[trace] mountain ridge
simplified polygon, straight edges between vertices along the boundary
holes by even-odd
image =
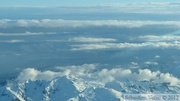
[[[37,80],[33,81],[29,80],[20,83],[16,82],[7,85],[0,88],[0,100],[5,101],[118,101],[123,99],[123,94],[163,94],[167,93],[176,94],[180,92],[180,88],[176,86],[172,86],[171,87],[169,83],[155,83],[148,81],[135,82],[133,81],[123,82],[115,81],[106,83],[103,85],[100,84],[100,82],[84,81],[81,80],[77,78],[71,78],[67,76],[61,76],[63,77],[58,77],[50,81],[41,80]]]

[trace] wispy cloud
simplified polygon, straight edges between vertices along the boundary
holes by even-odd
[[[116,41],[116,39],[110,38],[100,38],[86,37],[75,37],[73,38],[69,38],[69,41],[72,42],[92,42],[90,43],[95,42],[112,42]]]
[[[66,12],[70,12],[72,13],[76,11],[76,12],[81,11],[81,13],[85,13],[100,12],[113,13],[111,12],[120,13],[120,12],[127,13],[144,13],[163,14],[170,14],[174,13],[175,14],[180,13],[179,9],[180,5],[180,2],[166,2],[162,1],[164,2],[149,2],[125,3],[108,3],[102,4],[91,6],[87,6],[83,5],[79,6],[60,6],[56,7],[42,6],[31,6],[17,5],[12,7],[15,8],[23,9],[30,8],[28,9],[32,8],[37,10],[38,11],[39,9],[39,13],[41,13],[40,11],[44,10],[43,9],[47,11],[51,11],[53,9],[59,9],[56,11]],[[7,6],[6,8],[8,8]]]
[[[26,42],[23,40],[18,40],[14,39],[12,40],[0,40],[0,43],[15,43]]]
[[[118,41],[117,39],[109,38],[100,38],[78,37],[70,38],[69,41],[74,42],[84,42],[82,43],[73,43],[71,46],[71,50],[75,51],[82,50],[93,50],[110,49],[126,49],[124,48],[132,49],[136,49],[153,48],[165,48],[180,49],[180,37],[179,37],[177,32],[179,32],[179,31],[167,34],[165,34],[160,36],[156,35],[150,35],[138,36],[133,40],[140,40],[143,42],[124,42],[118,43]]]
[[[15,20],[3,19],[5,20],[0,20],[0,26],[1,28],[18,27],[40,27],[47,28],[70,27],[75,27],[73,28],[79,27],[83,27],[100,26],[113,26],[122,27],[133,28],[137,28],[145,26],[154,25],[161,25],[168,26],[172,27],[173,26],[177,28],[180,28],[180,21],[134,21],[128,20],[130,21],[111,20],[65,20],[61,19],[53,20],[49,19],[37,20]]]
[[[180,7],[180,3],[178,2],[173,2],[175,3],[171,2],[142,2],[144,3],[140,2],[142,3],[113,3],[100,5],[103,7],[110,8],[114,9],[112,8],[117,9],[114,11],[119,12],[123,12],[127,13],[125,12],[138,13],[150,13],[161,14],[165,14],[180,13],[180,11],[177,9]]]
[[[31,36],[42,35],[53,34],[57,34],[54,32],[26,32],[22,33],[0,33],[0,36]]]
[[[150,65],[158,65],[158,63],[157,62],[147,61],[143,64]]]
[[[125,48],[139,47],[146,46],[146,44],[142,44],[130,43],[93,43],[95,44],[91,43],[93,44],[86,44],[76,45],[72,45],[73,49],[72,47],[72,50],[90,50],[105,49],[115,49],[120,48],[118,49],[122,48],[120,49]]]
[[[176,35],[164,35],[160,36],[154,35],[144,35],[146,36],[141,36],[138,38],[148,41],[157,41],[155,42],[160,41],[180,41],[180,36]]]
[[[143,48],[147,47],[145,48],[171,48],[180,49],[180,42],[176,41],[174,42],[152,42],[136,43],[96,43],[86,44],[74,45],[70,46],[73,48],[71,50],[75,51],[76,49],[76,51],[79,50],[91,50],[106,49],[122,49],[127,48],[132,49]]]

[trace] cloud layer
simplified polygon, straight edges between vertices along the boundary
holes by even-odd
[[[41,27],[48,28],[65,27],[79,27],[102,26],[115,26],[119,27],[136,28],[151,25],[158,25],[173,26],[177,28],[180,28],[180,21],[135,21],[129,20],[129,21],[111,20],[65,20],[61,19],[53,20],[49,19],[37,20],[18,20],[2,19],[4,20],[0,20],[0,28],[18,27]]]
[[[77,66],[58,67],[55,68],[59,70],[59,72],[47,71],[39,71],[33,68],[28,68],[23,70],[17,78],[16,80],[20,82],[24,82],[26,80],[33,80],[31,81],[40,80],[46,80],[48,81],[58,77],[66,76],[72,78],[78,78],[82,80],[84,80],[88,82],[99,82],[104,83],[116,81],[125,82],[128,80],[137,82],[142,81],[151,81],[155,83],[169,83],[173,86],[180,86],[180,80],[172,75],[173,74],[166,73],[162,73],[159,71],[152,71],[148,69],[140,69],[136,72],[131,71],[133,70],[121,68],[103,69],[98,70],[98,65],[96,64],[83,64],[85,65]]]
[[[83,37],[79,37],[69,38],[69,41],[74,42],[81,42],[81,44],[77,44],[75,43],[71,45],[71,50],[75,51],[80,50],[92,50],[109,49],[123,49],[127,48],[130,49],[134,49],[155,48],[167,48],[176,49],[180,49],[180,43],[179,30],[177,30],[177,31],[169,33],[167,33],[163,35],[150,35],[152,34],[141,36],[133,37],[133,39],[129,41],[129,39],[125,39],[128,41],[126,42],[119,42],[120,40],[113,38],[99,38]],[[139,42],[135,42],[138,40]],[[136,41],[134,42],[130,42],[132,41]]]
[[[170,42],[175,41],[180,41],[180,36],[176,35],[173,35],[173,33],[169,35],[156,36],[158,35],[149,35],[141,36],[138,38],[148,41],[156,42],[161,41],[166,41]],[[179,34],[179,33],[178,32],[178,34]]]
[[[112,42],[116,41],[116,39],[110,38],[100,38],[86,37],[75,37],[73,38],[69,38],[69,41],[72,42],[92,42],[90,43],[99,42]]]
[[[120,13],[118,12],[129,13],[146,13],[167,14],[171,13],[170,14],[174,13],[175,14],[180,13],[179,10],[179,2],[166,2],[162,1],[164,2],[149,2],[125,3],[105,3],[94,6],[80,6],[76,7],[71,5],[71,6],[56,7],[40,6],[26,6],[20,5],[12,7],[13,8],[25,9],[30,8],[36,9],[38,12],[39,8],[41,12],[43,8],[44,10],[45,8],[46,12],[51,11],[55,9],[58,9],[58,11],[63,12],[70,12],[72,13],[80,11],[83,13],[100,12],[113,12]],[[7,6],[6,8],[8,8]],[[58,13],[57,11],[56,13]],[[52,12],[51,13],[52,15]]]
[[[15,36],[31,36],[42,35],[46,35],[51,34],[49,35],[53,34],[57,34],[54,32],[26,32],[22,33],[0,33],[0,36],[10,36],[8,37]]]
[[[23,40],[19,40],[13,39],[11,40],[0,40],[0,43],[15,43],[26,42]]]
[[[169,48],[180,49],[180,42],[178,41],[174,41],[176,42],[152,42],[136,43],[96,43],[84,44],[76,45],[72,45],[72,49],[70,49],[74,51],[81,50],[91,50],[106,49],[122,49],[127,48],[131,49],[140,48]]]
[[[101,6],[103,7],[112,8],[116,9],[115,8],[117,9],[114,11],[124,12],[139,13],[151,13],[156,14],[154,13],[161,14],[165,14],[180,13],[178,9],[180,6],[178,2],[173,2],[175,3],[171,2],[146,2],[142,3],[143,2],[139,3],[115,3],[105,4]]]

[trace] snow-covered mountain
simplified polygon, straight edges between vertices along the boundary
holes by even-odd
[[[135,72],[130,74],[136,78],[132,79],[129,79],[133,77],[128,74],[129,71],[125,69],[118,69],[114,70],[114,69],[109,70],[103,69],[99,71],[95,71],[96,69],[92,70],[94,65],[90,64],[86,64],[80,67],[66,67],[66,70],[57,72],[47,71],[42,72],[31,68],[22,71],[15,81],[10,81],[7,85],[0,88],[0,101],[123,101],[123,94],[166,94],[164,93],[172,94],[176,94],[180,93],[179,78],[176,82],[176,78],[167,74],[145,70],[143,71],[148,75],[144,76],[147,78],[141,78],[141,80],[138,80],[142,74],[143,70],[139,71],[136,75]],[[160,82],[155,79],[162,78],[163,75],[166,75],[165,81]],[[167,80],[170,78],[169,80],[174,80],[173,82]],[[150,80],[147,79],[150,78]]]
[[[60,77],[48,82],[46,81],[39,81],[41,80],[33,81],[29,80],[25,82],[21,83],[17,83],[13,85],[9,86],[2,87],[0,91],[1,91],[0,96],[0,100],[3,101],[46,101],[90,101],[95,100],[99,101],[103,100],[108,101],[118,101],[118,98],[113,94],[112,90],[109,89],[104,87],[98,87],[94,86],[84,87],[80,87],[83,85],[80,85],[72,81],[66,77]]]

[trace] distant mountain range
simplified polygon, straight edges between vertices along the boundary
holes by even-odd
[[[101,84],[101,82],[97,82],[81,81],[80,79],[76,78],[71,78],[64,76],[52,80],[50,81],[39,80],[33,81],[29,80],[24,82],[19,83],[15,82],[8,83],[7,85],[0,88],[0,100],[3,101],[118,101],[122,101],[123,97],[123,94],[138,94],[136,93],[145,94],[149,94],[153,93],[156,94],[160,94],[169,93],[176,94],[180,92],[180,88],[175,86],[170,86],[169,83],[159,83],[159,84],[148,81],[134,82],[133,81],[121,82],[117,81],[109,82],[105,84]]]

